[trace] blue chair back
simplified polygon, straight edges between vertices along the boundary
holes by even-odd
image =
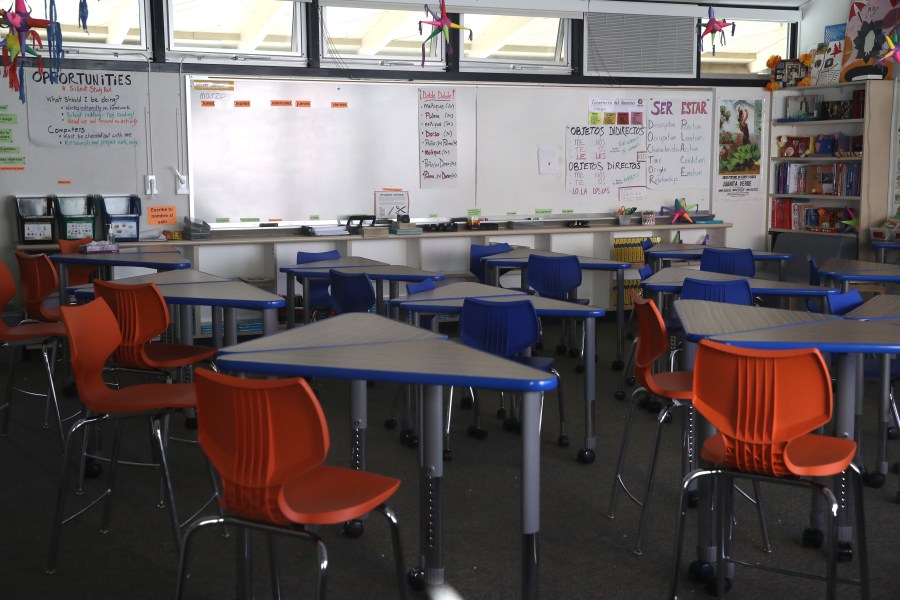
[[[563,300],[567,298],[569,293],[579,287],[582,281],[582,271],[577,256],[544,256],[533,254],[529,256],[527,271],[527,284],[536,291],[539,296]]]
[[[726,249],[705,247],[701,255],[700,270],[749,277],[755,277],[755,263],[751,249]]]
[[[429,290],[436,289],[437,285],[433,279],[426,279],[419,282],[410,282],[406,284],[407,295],[411,295]]]
[[[750,306],[753,300],[749,283],[744,279],[717,281],[713,281],[690,278],[685,278],[681,289],[680,298],[685,299],[703,300],[726,303]]]
[[[639,277],[641,281],[645,280],[653,274],[653,270],[651,265],[646,264],[641,267],[638,270]]]
[[[488,245],[470,244],[469,270],[476,277],[480,283],[485,283],[486,274],[485,273],[485,266],[481,259],[486,256],[510,251],[511,249],[508,243],[501,243]]]
[[[324,279],[310,279],[309,289],[310,299],[310,306],[321,308],[329,308],[331,305],[331,299],[328,291],[329,285],[329,281]],[[340,252],[336,250],[319,252],[310,252],[298,251],[296,258],[296,264],[303,264],[340,258]],[[297,281],[302,283],[302,278],[297,276]]]
[[[520,352],[536,343],[540,337],[540,326],[538,316],[532,303],[526,299],[515,301],[493,302],[488,299],[465,298],[460,318],[461,339],[469,346],[505,358],[512,358]]]
[[[862,305],[864,301],[858,290],[851,288],[848,292],[837,294],[832,294],[827,296],[827,300],[831,315],[843,315]]]
[[[818,286],[820,285],[820,280],[819,271],[816,260],[812,255],[808,255],[809,269],[809,285]]]
[[[371,281],[366,273],[345,273],[332,269],[329,271],[330,277],[330,290],[332,305],[338,314],[357,312],[367,312],[372,308],[376,301],[374,289]]]

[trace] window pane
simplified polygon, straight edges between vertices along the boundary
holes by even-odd
[[[330,7],[322,7],[322,26],[323,56],[331,56],[421,58],[422,44],[431,33],[432,27],[422,24],[422,34],[419,33],[419,21],[432,19],[427,17],[424,10],[410,11]],[[426,58],[435,59],[441,57],[439,44],[429,42],[426,46]],[[442,36],[436,36],[432,41],[442,40]]]
[[[464,58],[477,60],[490,59],[507,62],[535,62],[564,64],[568,63],[568,52],[562,19],[541,17],[475,14],[464,14],[464,25],[472,30],[472,41],[469,40],[469,32],[465,31],[460,32],[464,45]]]
[[[142,23],[141,8],[144,0],[93,0],[88,3],[87,33],[78,25],[79,3],[72,1],[57,2],[57,18],[60,23],[64,47],[74,45],[92,45],[141,49],[146,48],[146,36],[142,36]],[[38,6],[33,6],[33,17],[44,18],[42,9]],[[43,38],[44,33],[40,31]]]
[[[170,0],[169,15],[170,43],[173,50],[220,50],[241,53],[288,53],[294,51],[293,39],[296,3],[277,0]]]
[[[731,75],[768,75],[769,70],[766,66],[766,62],[770,56],[776,54],[784,57],[788,57],[788,40],[789,24],[784,22],[749,21],[741,20],[735,27],[734,37],[727,29],[724,45],[722,43],[721,34],[717,34],[715,41],[715,57],[712,52],[712,34],[703,37],[703,46],[700,58],[700,68],[701,76]]]

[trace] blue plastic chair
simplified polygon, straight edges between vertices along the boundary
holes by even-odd
[[[564,396],[560,375],[553,366],[553,357],[523,356],[519,354],[534,345],[540,337],[540,322],[531,300],[501,301],[492,301],[486,298],[467,298],[464,302],[460,318],[460,329],[462,342],[473,348],[551,373],[558,379],[557,396],[560,420],[558,445],[566,448],[569,444],[569,439],[565,432]],[[468,429],[468,435],[483,440],[488,434],[481,426],[478,398],[473,393],[475,422]],[[451,401],[446,405],[445,456],[449,454],[449,430],[452,395],[451,391]],[[518,423],[514,411],[512,416],[504,421],[504,429],[516,429]]]
[[[324,279],[310,279],[309,286],[309,300],[312,313],[311,320],[315,320],[318,313],[328,311],[332,308],[331,298],[329,292],[329,281]],[[336,250],[319,252],[307,252],[301,251],[297,252],[296,260],[296,264],[304,264],[333,259],[341,258],[340,252]],[[296,277],[297,281],[302,285],[302,277]]]
[[[499,243],[497,244],[484,245],[474,244],[470,244],[469,268],[470,272],[478,279],[479,283],[485,283],[486,277],[485,265],[481,258],[500,253],[508,252],[512,249],[508,243]],[[505,271],[501,271],[501,275]]]
[[[582,271],[577,256],[546,256],[531,254],[528,261],[527,274],[527,283],[539,296],[551,298],[558,300],[575,302],[586,305],[588,300],[571,297],[582,283]],[[584,332],[582,332],[578,349],[569,344],[574,332],[574,321],[569,319],[564,321],[562,338],[556,349],[557,354],[565,354],[568,350],[571,357],[583,357],[584,341]],[[579,365],[578,371],[583,370],[583,366]]]
[[[703,300],[750,306],[753,302],[752,292],[746,279],[715,281],[696,279],[688,277],[684,279],[680,295],[681,299]]]
[[[705,247],[701,255],[700,270],[736,275],[751,278],[755,276],[755,263],[751,249],[728,249]]]
[[[332,306],[337,314],[357,312],[369,312],[377,301],[372,283],[367,274],[363,273],[347,273],[332,269],[329,271],[330,277],[330,291]]]
[[[830,314],[842,316],[863,304],[864,300],[858,290],[851,288],[848,292],[833,294],[826,296]]]
[[[819,270],[815,258],[811,255],[806,255],[809,263],[809,285],[814,286],[820,286],[820,281]],[[823,310],[823,302],[822,298],[816,297],[809,297],[811,298],[806,298],[805,303],[809,312],[821,313]]]

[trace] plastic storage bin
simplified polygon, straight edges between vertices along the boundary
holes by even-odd
[[[77,240],[86,237],[96,238],[96,228],[95,197],[90,195],[82,195],[78,196],[52,196],[56,209],[58,232],[58,239],[65,240]]]
[[[99,196],[98,199],[101,206],[102,228],[105,236],[111,229],[115,237],[115,242],[121,242],[138,241],[141,210],[141,198],[133,193],[132,195],[105,196]]]
[[[54,205],[50,197],[42,196],[14,196],[17,213],[17,218],[19,242],[23,244],[42,244],[56,241],[56,234],[54,224]]]

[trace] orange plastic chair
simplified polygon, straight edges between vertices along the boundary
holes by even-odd
[[[170,321],[168,307],[162,295],[153,283],[132,285],[96,280],[94,284],[95,296],[105,300],[115,315],[122,335],[123,341],[113,354],[112,360],[115,366],[141,370],[161,371],[185,368],[198,362],[211,361],[217,353],[217,349],[200,346],[151,341],[167,331]]]
[[[99,277],[99,268],[88,265],[78,265],[72,264],[66,266],[67,281],[69,286],[74,286],[88,284],[94,279]],[[90,236],[76,240],[68,240],[60,239],[58,242],[61,254],[77,254],[81,245],[90,244],[93,240]]]
[[[662,316],[653,300],[641,297],[638,291],[632,290],[631,295],[638,326],[637,344],[634,353],[634,375],[640,387],[634,390],[628,407],[607,516],[614,519],[618,495],[620,488],[641,507],[638,533],[634,553],[640,555],[642,551],[642,542],[646,516],[651,495],[663,424],[671,420],[671,412],[676,408],[684,406],[690,408],[693,372],[689,371],[676,371],[654,372],[657,362],[669,352],[669,336]],[[657,419],[657,427],[652,447],[651,456],[643,498],[639,498],[628,490],[623,478],[625,459],[634,411],[639,399],[644,394],[649,394],[665,401]],[[686,438],[691,434],[689,425],[685,430],[683,461],[683,474],[687,473],[694,458],[688,453],[691,446]],[[690,424],[690,415],[686,416]]]
[[[61,319],[58,305],[47,304],[48,298],[58,292],[59,284],[56,269],[46,254],[29,254],[16,250],[15,254],[20,270],[20,292],[27,316],[32,319],[45,322],[56,322]]]
[[[837,514],[840,506],[831,490],[809,479],[835,476],[848,469],[855,474],[856,527],[859,545],[860,583],[864,599],[869,597],[869,579],[861,478],[859,469],[852,463],[857,447],[855,441],[811,433],[831,420],[833,406],[832,387],[828,369],[818,349],[766,350],[739,348],[702,340],[696,356],[693,385],[693,405],[718,431],[703,444],[700,457],[716,467],[690,473],[683,480],[683,491],[698,478],[712,476],[716,482],[716,504],[718,553],[715,591],[720,598],[724,597],[726,562],[736,562],[729,554],[730,536],[726,534],[731,524],[731,480],[740,478],[811,486],[828,500],[831,516],[828,543],[828,565],[825,577],[801,572],[804,577],[825,579],[827,583],[826,597],[835,598],[837,554],[842,543],[837,540]],[[679,511],[674,569],[670,592],[675,597],[680,560],[686,504],[683,492]],[[782,568],[774,569],[741,560],[744,565],[785,572]]]
[[[180,548],[181,534],[167,460],[162,421],[173,410],[197,407],[194,384],[147,383],[116,389],[105,384],[103,373],[107,360],[122,343],[122,337],[115,316],[104,299],[98,299],[82,306],[63,306],[61,311],[69,341],[72,367],[80,399],[87,413],[73,424],[66,439],[47,569],[51,573],[55,571],[62,525],[105,497],[101,531],[108,530],[112,495],[117,471],[120,427],[116,427],[116,438],[113,442],[106,490],[99,497],[71,515],[64,515],[73,443],[79,430],[97,423],[128,418],[150,418],[155,458],[162,475],[163,490],[175,535],[176,546]]]
[[[4,403],[0,408],[2,415],[0,422],[0,435],[7,436],[14,387],[15,353],[10,349],[40,343],[43,362],[48,383],[47,398],[47,407],[45,417],[45,427],[49,426],[49,415],[51,407],[55,413],[61,441],[64,445],[65,435],[53,377],[56,353],[66,334],[64,326],[60,323],[24,322],[16,326],[9,326],[0,318],[0,345],[10,348]],[[16,294],[16,286],[12,275],[5,263],[0,262],[0,307],[5,307]],[[35,393],[26,391],[30,395]]]
[[[317,598],[325,598],[327,555],[325,545],[316,534],[304,530],[302,526],[338,524],[358,519],[374,509],[382,512],[390,522],[397,580],[402,599],[408,596],[399,530],[396,517],[384,503],[399,488],[400,480],[362,471],[324,465],[330,443],[326,420],[316,396],[305,380],[297,378],[273,380],[249,380],[198,369],[195,380],[198,402],[198,438],[201,446],[220,477],[222,484],[220,506],[226,516],[215,518],[198,518],[187,528],[182,549],[176,598],[181,598],[184,592],[191,534],[203,527],[222,523],[237,526],[243,536],[244,597],[251,597],[247,573],[249,562],[248,529],[305,538],[313,542],[318,550]],[[272,555],[273,573],[277,573]],[[277,586],[277,574],[272,583]]]

